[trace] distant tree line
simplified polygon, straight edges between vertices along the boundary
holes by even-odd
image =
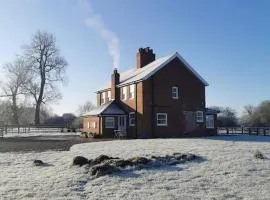
[[[256,106],[248,105],[244,107],[244,111],[242,115],[238,118],[235,110],[229,107],[222,107],[214,106],[211,108],[218,110],[219,112],[217,119],[217,125],[220,127],[231,127],[240,126],[263,127],[269,127],[270,125],[270,100],[267,100],[260,103],[260,104]]]

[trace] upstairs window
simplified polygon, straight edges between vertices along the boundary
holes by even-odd
[[[129,126],[135,126],[135,112],[130,112],[129,115]]]
[[[111,99],[111,91],[108,91],[107,93],[108,97],[108,101],[112,100]]]
[[[167,126],[168,124],[167,117],[167,113],[157,113],[157,126]]]
[[[133,84],[129,86],[129,97],[130,99],[134,99],[135,95],[135,85]]]
[[[101,95],[101,104],[104,104],[106,100],[105,97],[106,97],[106,93],[104,91]]]
[[[197,111],[196,114],[196,122],[204,122],[204,120],[203,111]]]
[[[172,99],[178,99],[179,97],[178,91],[178,87],[174,87],[176,86],[172,87]]]
[[[127,88],[126,87],[122,87],[121,90],[121,98],[122,100],[126,100],[127,98]]]

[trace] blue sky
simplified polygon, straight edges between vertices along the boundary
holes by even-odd
[[[113,32],[119,40],[119,47],[120,55],[119,70],[123,71],[135,65],[135,54],[139,47],[151,46],[158,57],[177,51],[211,84],[206,89],[206,99],[207,105],[229,106],[241,113],[243,106],[249,104],[257,105],[262,100],[270,99],[270,29],[269,23],[270,15],[270,1],[228,0],[224,1],[192,0],[171,1],[143,0],[113,0],[91,0],[92,9],[82,6],[78,0],[0,0],[0,65],[12,60],[16,55],[21,53],[21,45],[28,43],[32,35],[39,29],[51,32],[55,35],[62,54],[70,62],[67,70],[68,84],[61,88],[64,97],[58,104],[52,105],[55,113],[74,112],[78,106],[88,100],[95,102],[95,89],[102,87],[109,80],[113,67],[112,59],[107,50],[107,43],[97,31],[86,25],[85,20],[93,13],[102,19],[107,29]]]

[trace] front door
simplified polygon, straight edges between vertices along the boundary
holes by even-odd
[[[120,130],[122,132],[126,132],[126,116],[118,116],[118,130]]]

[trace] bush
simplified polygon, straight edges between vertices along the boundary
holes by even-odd
[[[265,159],[264,155],[259,151],[257,149],[254,154],[254,158],[257,159]]]

